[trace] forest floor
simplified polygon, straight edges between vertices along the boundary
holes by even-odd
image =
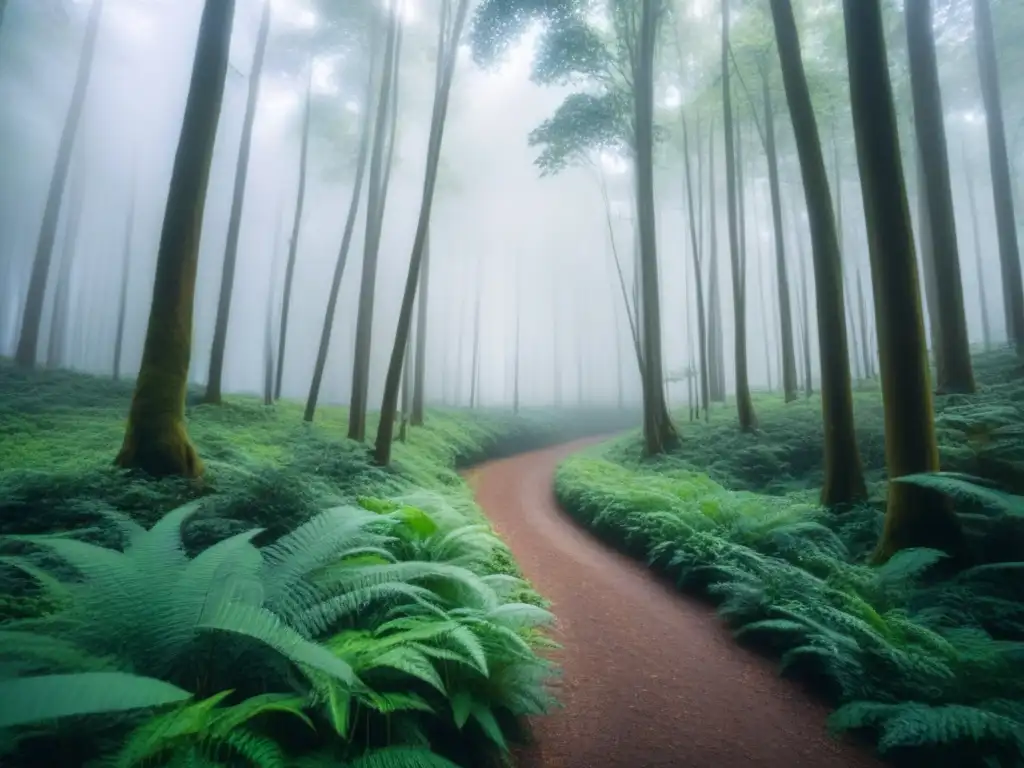
[[[824,725],[829,710],[791,682],[779,678],[768,660],[732,642],[728,631],[706,604],[678,593],[642,565],[604,545],[559,510],[551,487],[558,462],[594,441],[588,440],[485,464],[473,472],[471,480],[478,502],[531,581],[550,601],[556,620],[554,639],[562,646],[553,656],[563,670],[557,692],[562,709],[532,721],[532,743],[517,754],[519,768],[731,768],[830,768],[878,765],[867,750],[829,738]]]
[[[391,468],[373,466],[366,446],[344,439],[348,412],[342,407],[321,407],[313,424],[303,424],[301,403],[282,402],[268,408],[253,397],[232,397],[222,406],[189,406],[187,427],[207,468],[202,482],[148,479],[113,467],[134,384],[61,371],[25,372],[0,359],[0,763],[7,766],[186,765],[195,766],[450,768],[493,765],[520,732],[521,717],[550,707],[546,684],[555,670],[542,657],[550,614],[479,510],[457,467],[635,424],[636,414],[428,411],[425,427],[410,429],[408,442],[396,444]],[[143,675],[175,686],[195,698],[178,707],[113,711],[152,691],[136,679],[89,678],[95,672]],[[279,613],[268,622],[230,607],[203,620],[217,599],[250,600]],[[256,581],[237,593],[222,586],[243,574]],[[29,698],[24,682],[39,686]]]
[[[642,443],[637,432],[568,455],[555,473],[555,494],[562,507],[582,526],[684,592],[710,601],[741,643],[780,660],[783,674],[802,680],[834,708],[828,729],[873,738],[881,754],[899,765],[958,766],[1024,766],[1024,508],[1024,380],[1011,352],[999,351],[976,356],[977,394],[936,397],[936,422],[944,473],[914,481],[953,498],[975,559],[971,567],[954,574],[935,550],[909,550],[876,569],[865,564],[880,534],[884,512],[884,429],[880,394],[870,381],[855,394],[858,437],[872,500],[845,511],[829,513],[816,506],[823,468],[820,400],[816,396],[786,405],[778,394],[755,397],[760,429],[751,435],[738,432],[733,409],[717,405],[708,424],[675,414],[683,444],[675,454],[650,460],[641,458]],[[595,591],[608,608],[592,625],[582,627],[587,651],[607,631],[616,639],[632,629],[639,637],[631,649],[637,669],[631,681],[625,674],[619,691],[605,691],[601,707],[632,705],[627,690],[650,695],[649,674],[704,680],[711,662],[702,646],[700,613],[684,600],[674,610],[694,613],[694,626],[687,633],[666,615],[628,626],[642,605],[637,598],[615,601],[608,581],[601,577],[578,587]],[[704,713],[704,699],[660,702],[671,714],[652,715],[646,725],[677,735],[676,719],[691,711],[711,734],[728,727]],[[573,575],[567,573],[561,590],[537,577],[562,611],[576,612]],[[593,726],[607,752],[618,721],[606,714]],[[718,664],[743,665],[722,634]],[[625,667],[629,656],[610,653],[601,663]],[[517,550],[514,532],[508,538],[530,572],[529,548]],[[781,695],[775,717],[794,706]],[[755,696],[769,685],[756,675]],[[809,728],[824,727],[812,711]],[[755,756],[756,743],[744,742]],[[727,675],[720,688],[734,684]]]

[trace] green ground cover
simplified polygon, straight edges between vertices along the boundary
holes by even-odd
[[[835,731],[855,731],[875,739],[880,753],[900,764],[937,766],[1024,766],[1024,497],[1024,458],[1024,386],[1011,353],[993,352],[977,358],[978,395],[938,397],[936,406],[943,470],[960,474],[918,479],[954,498],[977,560],[971,568],[952,574],[938,551],[906,550],[878,569],[864,564],[881,532],[884,453],[880,395],[869,387],[856,394],[858,435],[874,501],[840,513],[821,510],[815,501],[822,474],[820,402],[816,398],[787,405],[767,394],[755,401],[762,429],[755,435],[739,434],[732,409],[720,407],[706,425],[676,415],[684,443],[674,455],[643,461],[639,434],[631,434],[569,458],[558,470],[555,489],[562,504],[575,518],[615,546],[641,559],[684,589],[710,597],[741,640],[780,656],[783,672],[810,682],[837,707],[829,723]]]
[[[3,765],[118,766],[481,766],[506,760],[508,743],[521,735],[520,718],[551,707],[547,686],[557,671],[542,658],[550,615],[484,519],[455,468],[460,464],[620,426],[623,416],[572,415],[429,412],[426,427],[412,430],[388,470],[373,466],[364,447],[345,440],[345,409],[322,408],[312,426],[301,422],[301,405],[287,402],[268,408],[247,397],[189,409],[189,430],[208,469],[202,484],[141,478],[114,468],[132,385],[63,372],[26,373],[0,361],[0,731]]]

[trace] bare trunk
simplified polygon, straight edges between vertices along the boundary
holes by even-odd
[[[83,157],[70,184],[69,195],[70,196],[58,275],[54,293],[46,360],[47,368],[55,369],[67,361],[67,337],[69,322],[71,283],[73,269],[84,205],[86,177],[86,165]]]
[[[231,210],[228,223],[227,241],[223,263],[220,290],[204,401],[208,403],[220,403],[222,399],[222,379],[228,327],[232,300],[241,220],[244,204],[254,121],[258,100],[261,76],[269,32],[271,13],[271,0],[264,0],[263,9],[249,81],[247,100],[237,161]]]
[[[118,381],[121,375],[124,333],[126,320],[128,292],[132,257],[132,242],[134,231],[135,208],[137,192],[134,183],[130,198],[124,240],[121,274],[121,282],[118,306],[117,324],[115,337],[113,371],[113,380]]]
[[[45,298],[64,193],[76,137],[81,120],[95,56],[96,44],[104,0],[94,0],[88,19],[75,82],[60,139],[53,172],[50,181],[36,252],[34,258],[22,318],[19,338],[14,360],[23,367],[33,367],[37,361],[39,341]]]
[[[694,191],[691,178],[689,141],[686,118],[682,121],[684,144],[684,161],[686,177],[686,189],[693,269],[695,277],[695,295],[696,299],[698,356],[699,360],[700,404],[707,420],[709,405],[709,386],[708,345],[702,271],[702,232],[698,222],[702,221],[702,198],[699,191],[702,186],[701,152],[702,151],[699,121],[697,126],[698,184],[697,196],[700,209],[696,218],[694,212]]]
[[[987,351],[992,349],[992,338],[990,321],[988,311],[988,305],[983,268],[982,251],[980,241],[980,230],[973,174],[966,153],[966,143],[962,147],[963,166],[969,202],[972,227],[972,238],[975,260],[975,268],[977,276],[979,293],[979,307],[983,336],[984,349]]]
[[[724,351],[722,347],[722,321],[719,282],[717,208],[716,203],[715,150],[714,131],[712,122],[708,145],[709,169],[708,189],[709,193],[709,229],[710,233],[709,254],[709,294],[708,343],[710,364],[709,377],[710,399],[714,402],[725,402]]]
[[[425,400],[425,373],[427,337],[427,326],[429,295],[430,237],[428,228],[424,243],[422,261],[419,279],[419,300],[416,327],[416,343],[414,380],[410,422],[410,426],[422,426],[424,422]]]

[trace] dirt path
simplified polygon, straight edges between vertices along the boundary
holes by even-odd
[[[551,488],[556,463],[589,441],[579,442],[487,464],[469,477],[481,505],[535,586],[552,601],[558,621],[555,637],[564,646],[557,656],[565,671],[558,695],[565,708],[534,722],[535,744],[518,755],[520,768],[827,768],[880,765],[860,749],[833,741],[825,731],[826,710],[776,674],[773,663],[738,646],[710,608],[676,593],[653,578],[644,567],[598,543],[557,508]]]

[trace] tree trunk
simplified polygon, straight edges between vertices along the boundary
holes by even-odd
[[[96,44],[104,0],[94,0],[88,18],[75,82],[60,139],[53,172],[51,177],[36,251],[33,262],[23,313],[19,338],[15,354],[15,360],[20,366],[32,368],[36,364],[44,305],[63,197],[75,142],[84,107],[95,56]]]
[[[871,355],[871,346],[870,341],[865,297],[863,289],[863,282],[861,276],[861,271],[858,267],[856,277],[856,282],[858,301],[859,320],[862,344],[863,366],[866,378],[874,378],[874,368]]]
[[[931,0],[918,0],[905,5],[908,46],[914,109],[914,121],[921,166],[923,184],[919,193],[927,200],[932,250],[932,265],[937,277],[935,288],[939,322],[938,344],[943,365],[938,371],[937,388],[939,392],[971,393],[975,388],[964,304],[943,110],[932,25]]]
[[[776,260],[777,290],[782,350],[782,376],[785,402],[791,402],[797,398],[797,379],[791,303],[782,214],[782,207],[779,183],[778,160],[775,135],[775,118],[769,83],[767,66],[761,66],[761,74],[765,116],[765,134]]]
[[[994,200],[1002,279],[1005,318],[1008,338],[1015,344],[1018,355],[1024,357],[1024,295],[1013,200],[998,67],[989,0],[973,0],[975,37],[982,94],[985,107],[993,196]]]
[[[712,124],[709,136],[708,156],[709,160],[709,226],[710,232],[709,255],[709,316],[708,320],[709,334],[708,341],[710,364],[709,378],[710,396],[711,402],[725,402],[724,351],[722,347],[722,321],[719,284],[717,208],[716,204],[715,149],[714,133]]]
[[[979,307],[982,328],[984,349],[988,351],[992,349],[992,338],[983,268],[982,251],[980,241],[980,229],[973,175],[966,151],[966,144],[962,144],[963,165],[969,202],[972,227],[972,236],[979,293]]]
[[[884,530],[876,552],[876,560],[883,561],[900,549],[918,546],[935,547],[956,555],[962,551],[964,537],[951,506],[932,492],[894,480],[907,474],[938,471],[939,464],[912,229],[904,180],[879,0],[844,0],[844,15],[847,41],[851,98],[875,296],[885,422],[887,472],[890,480]]]
[[[859,367],[861,358],[858,343],[853,311],[853,306],[850,296],[849,263],[842,263],[847,254],[846,247],[846,239],[844,225],[844,211],[842,189],[843,181],[839,146],[836,134],[836,122],[833,117],[832,126],[833,166],[834,179],[836,190],[836,216],[837,234],[841,264],[843,268],[842,281],[843,295],[846,312],[846,326],[849,332],[851,369],[856,380],[862,377]]]
[[[67,362],[67,337],[69,321],[72,273],[85,200],[86,164],[83,157],[70,183],[69,194],[69,205],[67,213],[58,274],[53,300],[46,359],[46,368],[55,369]]]
[[[708,418],[709,402],[709,384],[708,345],[702,273],[702,234],[699,230],[697,222],[702,220],[702,210],[695,219],[694,210],[694,194],[690,170],[690,155],[687,122],[683,119],[684,158],[687,200],[690,228],[692,261],[695,278],[695,287],[699,353],[700,403],[706,419]],[[697,130],[698,177],[698,188],[702,187],[701,150],[701,139],[698,121]]]
[[[642,323],[641,335],[645,374],[643,378],[644,396],[644,436],[645,452],[648,456],[663,453],[679,441],[669,415],[665,398],[661,343],[661,329],[653,166],[654,92],[654,62],[661,9],[660,0],[642,0],[634,72],[634,119],[637,226],[640,246]]]
[[[513,414],[518,415],[520,407],[520,372],[521,350],[521,300],[520,293],[521,289],[518,271],[518,261],[517,264],[517,280],[515,329],[514,352],[513,381]],[[618,345],[618,338],[616,342]]]
[[[385,160],[388,135],[391,122],[390,109],[397,55],[397,43],[400,21],[398,14],[392,13],[387,25],[383,72],[376,112],[372,153],[370,158],[368,198],[363,260],[357,315],[352,384],[349,412],[348,438],[361,442],[365,439],[369,381],[373,315],[378,261],[385,203]],[[399,375],[405,345],[398,350]],[[396,379],[395,396],[396,407],[398,391]]]
[[[155,476],[175,475],[195,478],[202,473],[202,465],[187,435],[184,416],[192,333],[194,291],[205,200],[227,69],[235,0],[207,0],[204,5],[187,103],[171,179],[158,255],[148,329],[123,445],[115,463],[119,466],[139,469]]]
[[[264,406],[270,406],[274,404],[275,366],[274,322],[277,303],[277,283],[279,272],[279,256],[281,252],[282,228],[282,217],[280,213],[276,218],[276,223],[272,251],[270,276],[268,281],[267,300],[265,311],[264,356]]]
[[[799,38],[790,0],[772,0],[771,5],[786,94],[794,130],[811,233],[820,356],[825,473],[821,496],[822,503],[829,506],[852,503],[867,496],[856,436],[845,321],[841,256],[826,169],[809,90],[802,62]],[[805,316],[804,339],[805,368],[808,395],[811,387],[810,342],[810,319],[806,277],[802,276],[801,290]]]
[[[424,425],[425,399],[425,373],[427,337],[427,327],[429,292],[430,240],[429,224],[424,241],[423,253],[419,279],[416,331],[415,369],[410,422],[411,427]]]
[[[413,363],[412,333],[410,332],[406,347],[406,351],[403,357],[403,368],[400,387],[401,393],[399,441],[406,442],[409,417],[412,401],[411,377],[413,373],[412,367]]]
[[[236,167],[233,193],[219,295],[204,402],[218,405],[222,400],[222,379],[228,327],[232,300],[241,220],[244,204],[254,121],[257,108],[261,76],[269,32],[271,13],[271,0],[264,0],[263,8],[249,81],[249,86]]]
[[[481,303],[482,283],[482,269],[478,262],[477,271],[477,284],[475,288],[473,324],[473,340],[472,345],[470,393],[469,408],[476,409],[478,402],[478,389],[479,383],[478,379],[480,348]]]
[[[130,199],[124,239],[120,289],[114,350],[113,373],[113,381],[119,381],[121,374],[124,334],[126,321],[128,293],[132,256],[132,242],[134,231],[135,210],[137,191],[134,181]]]
[[[918,260],[921,272],[924,301],[926,328],[938,379],[944,378],[946,363],[941,340],[942,316],[938,305],[937,290],[937,275],[935,261],[930,210],[926,190],[927,183],[923,176],[923,160],[917,151],[916,165],[919,193],[917,198],[918,208],[919,249]]]
[[[320,341],[303,417],[306,422],[313,421],[329,350],[340,287],[347,263],[356,224],[369,152],[372,123],[371,119],[374,85],[377,72],[377,31],[371,31],[371,57],[364,98],[364,108],[356,157],[356,173],[341,243],[339,249],[332,278]]]
[[[276,360],[276,369],[274,389],[274,399],[280,399],[282,391],[282,384],[291,296],[305,197],[307,173],[307,166],[311,121],[312,79],[312,62],[310,60],[303,123],[303,131],[300,151],[299,174],[295,210],[289,246],[288,259],[286,265]]]

